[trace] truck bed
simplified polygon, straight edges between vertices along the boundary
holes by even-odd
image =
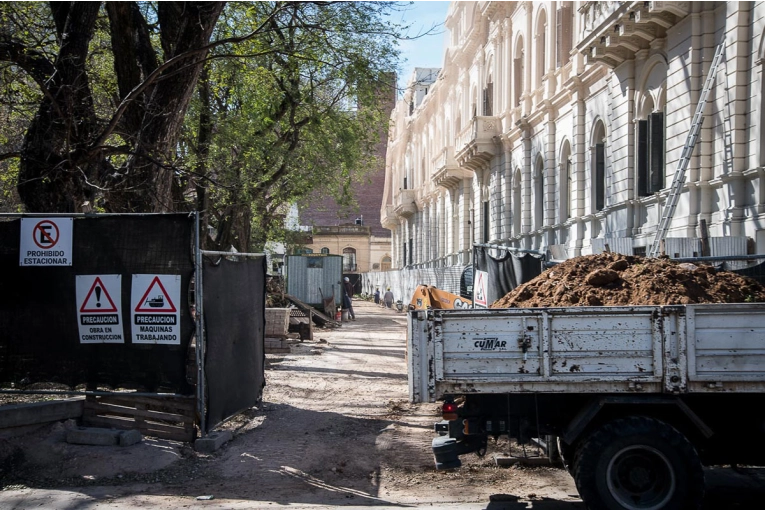
[[[409,398],[415,402],[434,402],[444,396],[471,393],[564,392],[569,393],[644,393],[765,392],[765,303],[694,305],[504,309],[436,310],[410,312],[408,327]]]

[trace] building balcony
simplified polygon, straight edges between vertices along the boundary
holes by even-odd
[[[452,147],[448,147],[443,149],[441,153],[433,159],[433,165],[435,170],[431,177],[432,182],[436,185],[448,189],[455,189],[463,179],[471,176],[471,171],[459,167],[454,156],[454,151]]]
[[[404,218],[409,218],[417,212],[417,204],[416,206],[417,195],[416,190],[408,189],[399,189],[394,198],[394,213],[397,217]]]
[[[455,145],[455,159],[459,166],[474,171],[479,169],[486,165],[493,157],[499,153],[500,146],[496,139],[500,133],[500,121],[498,117],[476,116],[471,121],[469,125],[459,133]]]
[[[636,52],[650,47],[650,43],[655,39],[665,37],[667,30],[689,14],[690,2],[647,2],[639,1],[623,2],[607,1],[603,2],[593,1],[583,3],[579,10],[583,20],[583,31],[577,49],[586,56],[588,63],[600,62],[612,67],[616,66],[629,59],[634,58]]]
[[[395,213],[393,205],[385,205],[381,210],[381,225],[385,228],[389,230],[394,230],[400,226],[399,221]]]

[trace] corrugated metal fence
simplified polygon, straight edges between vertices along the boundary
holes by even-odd
[[[378,287],[382,295],[389,286],[396,300],[402,300],[405,304],[410,301],[414,291],[418,285],[429,285],[460,295],[461,279],[463,272],[470,266],[458,265],[439,268],[426,268],[393,270],[381,272],[372,272],[361,275],[361,294],[372,295]],[[472,274],[468,283],[472,287]]]

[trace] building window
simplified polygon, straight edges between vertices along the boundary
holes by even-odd
[[[534,177],[533,186],[534,184],[534,229],[537,230],[541,229],[544,225],[545,199],[544,165],[541,156],[537,161]]]
[[[513,62],[513,97],[514,99],[513,104],[516,106],[520,105],[523,91],[524,69],[524,64],[523,60],[524,56],[523,49],[523,39],[519,37]]]
[[[547,27],[546,12],[542,10],[539,16],[536,34],[536,55],[535,59],[536,73],[536,87],[540,87],[542,84],[546,70],[545,66],[546,56],[546,47]]]
[[[330,249],[326,247],[322,247],[324,248],[321,248],[321,254],[328,254],[330,253]]]
[[[512,235],[518,235],[521,233],[522,225],[522,198],[521,175],[520,169],[516,169],[513,180],[513,190],[512,205],[513,217],[512,222],[513,226]]]
[[[391,261],[392,263],[391,257],[387,256],[385,256],[384,258],[383,256],[380,266],[381,270],[385,271],[391,269]]]
[[[571,218],[572,211],[574,210],[573,203],[573,180],[570,142],[565,140],[562,147],[558,164],[560,185],[557,196],[558,201],[557,206],[559,217],[557,222],[562,223]]]
[[[637,158],[638,180],[638,196],[649,196],[661,190],[664,186],[664,112],[657,112],[649,115],[647,119],[638,121],[638,137]]]
[[[483,116],[493,116],[493,83],[490,77],[485,89],[483,91]]]
[[[343,248],[343,272],[357,272],[356,255],[356,250],[353,248]]]
[[[598,143],[595,147],[595,190],[595,207],[596,211],[602,211],[605,207],[605,143]]]
[[[557,40],[556,53],[557,67],[561,67],[568,62],[573,45],[573,23],[574,19],[573,14],[573,2],[567,1],[561,2],[557,14]]]
[[[593,140],[591,148],[591,187],[592,199],[591,206],[594,212],[602,211],[606,205],[606,176],[605,159],[606,137],[605,127],[601,121],[597,121],[593,134]]]
[[[490,240],[490,203],[486,200],[483,204],[482,221],[483,225],[483,235],[482,242],[487,244]]]

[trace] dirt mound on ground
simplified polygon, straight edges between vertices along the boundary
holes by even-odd
[[[649,258],[606,253],[570,259],[545,271],[534,279],[520,286],[493,304],[491,308],[530,307],[655,305],[711,303],[765,302],[765,288],[753,279],[724,271],[718,272],[711,266],[675,262],[667,258]]]

